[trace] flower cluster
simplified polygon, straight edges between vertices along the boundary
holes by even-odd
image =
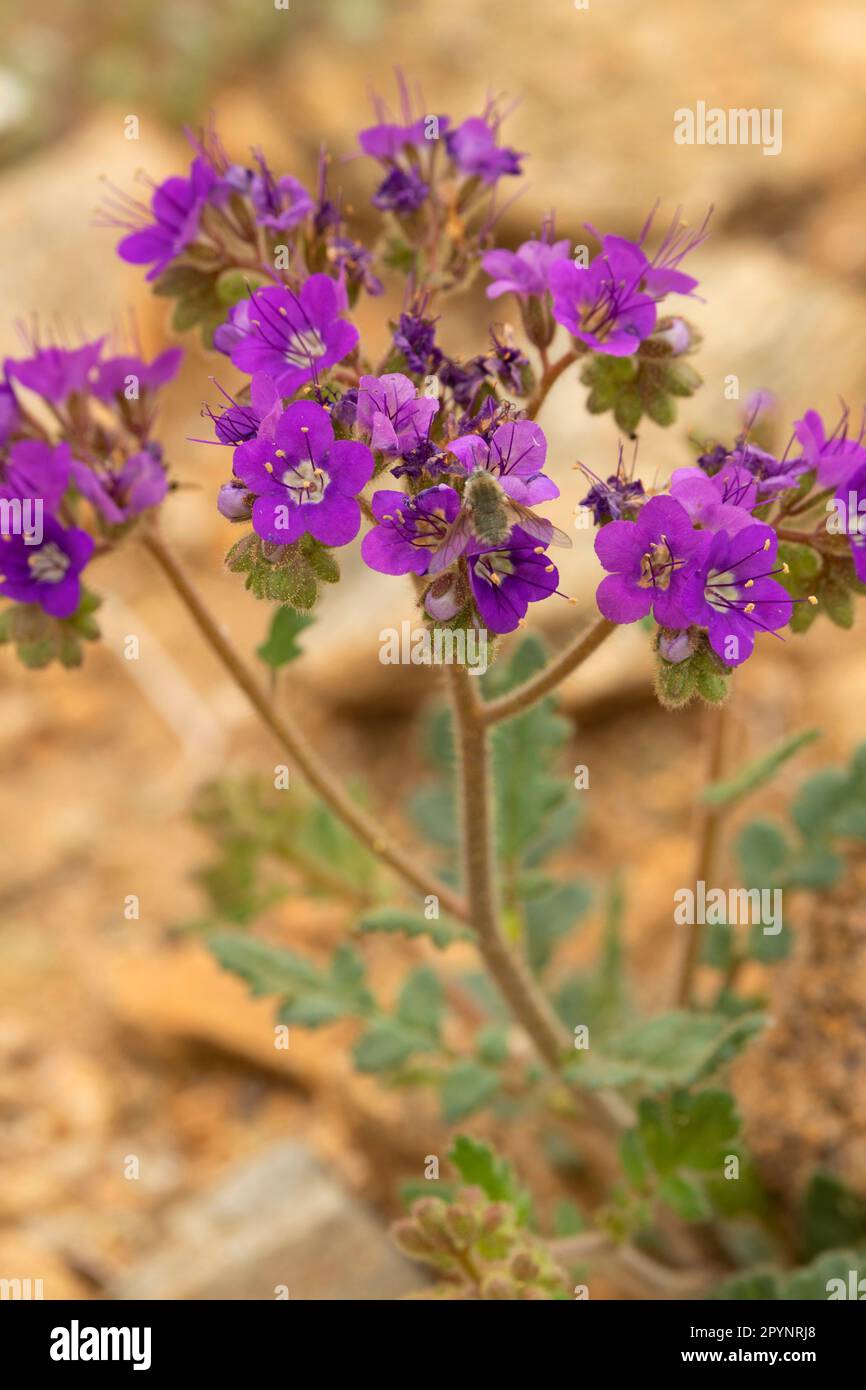
[[[832,585],[847,581],[851,589],[866,580],[866,502],[866,448],[846,433],[846,418],[828,435],[818,412],[810,411],[794,425],[791,447],[779,459],[741,435],[730,449],[718,444],[701,452],[697,466],[676,469],[665,492],[648,497],[616,477],[596,485],[584,500],[601,525],[594,548],[607,574],[596,591],[599,610],[611,623],[630,623],[652,615],[659,629],[658,648],[664,662],[674,666],[691,658],[705,639],[723,669],[738,666],[752,654],[756,637],[795,623],[795,604],[817,607],[819,599],[814,593],[801,593],[791,561],[811,578],[825,571]],[[813,514],[830,491],[833,519],[842,518],[841,526]],[[792,530],[792,519],[813,513],[811,531]],[[834,532],[844,534],[849,556],[833,540]]]
[[[140,516],[161,503],[170,487],[160,444],[152,437],[158,390],[176,375],[183,352],[171,348],[150,361],[131,351],[110,355],[104,338],[73,347],[30,341],[27,357],[6,360],[0,394],[0,593],[16,605],[3,616],[2,638],[16,640],[23,659],[42,666],[56,655],[70,665],[81,658],[77,637],[96,635],[90,615],[96,601],[83,590],[82,575],[98,545],[109,548]]]
[[[219,444],[232,450],[232,469],[216,504],[225,519],[248,526],[228,557],[255,594],[306,608],[315,603],[319,584],[340,577],[334,552],[360,536],[364,563],[383,574],[412,576],[427,621],[508,633],[524,621],[529,605],[560,591],[550,545],[571,543],[537,510],[560,494],[548,471],[547,440],[535,417],[554,381],[576,362],[591,414],[610,411],[623,432],[633,437],[643,416],[664,427],[701,381],[690,360],[700,336],[674,305],[694,298],[699,281],[682,266],[706,238],[708,218],[692,231],[677,212],[666,232],[656,237],[654,208],[636,239],[586,228],[598,251],[557,236],[552,216],[514,251],[491,243],[501,212],[499,186],[521,174],[523,156],[502,140],[502,114],[494,103],[462,120],[426,113],[399,76],[399,109],[394,115],[376,98],[376,120],[357,137],[362,155],[380,167],[370,198],[385,227],[374,252],[353,238],[341,192],[330,190],[331,160],[322,152],[314,191],[290,174],[275,174],[258,148],[246,164],[232,162],[212,129],[196,139],[189,172],[154,187],[148,206],[114,193],[109,215],[125,227],[118,254],[147,267],[156,292],[174,299],[177,327],[196,326],[243,380],[208,413]],[[598,608],[610,623],[655,622],[662,669],[704,663],[703,695],[750,655],[757,635],[807,627],[817,600],[837,621],[866,574],[866,539],[860,525],[860,502],[866,510],[866,448],[841,425],[828,433],[815,411],[797,421],[789,447],[777,458],[753,420],[771,397],[761,392],[732,447],[710,443],[664,487],[649,490],[622,470],[596,476],[582,504],[599,528],[595,549],[607,574],[598,589]],[[70,438],[74,486],[113,527],[166,486],[157,448],[146,444],[107,475],[103,455],[81,457]],[[489,346],[464,357],[447,352],[439,335],[438,296],[468,282],[479,266],[489,276],[488,299],[514,298],[525,339],[505,323],[491,324]],[[405,276],[403,310],[392,324],[385,356],[371,358],[352,317],[361,290],[377,295],[387,272]],[[85,347],[62,368],[106,392],[107,364],[95,368]],[[830,493],[835,511],[856,517],[842,538],[814,511]],[[0,438],[15,432],[16,400],[9,385],[0,390]],[[41,389],[63,394],[45,362]],[[145,384],[158,384],[159,358]],[[565,350],[551,359],[557,336]],[[134,411],[123,414],[134,434]]]

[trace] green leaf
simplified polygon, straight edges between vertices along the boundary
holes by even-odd
[[[829,574],[818,587],[817,596],[819,601],[818,608],[828,616],[833,624],[849,631],[854,625],[854,602],[852,592],[843,581],[833,574]]]
[[[583,1214],[574,1202],[566,1199],[559,1202],[554,1210],[553,1226],[555,1237],[562,1238],[581,1233],[585,1228],[586,1224]]]
[[[465,1135],[457,1135],[448,1156],[466,1185],[479,1187],[492,1202],[505,1202],[516,1207],[524,1218],[528,1217],[531,1207],[531,1199],[528,1193],[521,1188],[512,1165],[505,1159],[497,1156],[489,1145]]]
[[[850,1244],[858,1244],[866,1238],[866,1201],[828,1173],[818,1172],[812,1176],[804,1197],[800,1217],[800,1229],[805,1255],[810,1258],[825,1251]]]
[[[397,1008],[397,1017],[400,1022],[425,1034],[434,1040],[438,1040],[444,1001],[442,985],[436,973],[427,966],[420,966],[409,975],[400,993]]]
[[[835,769],[826,769],[809,779],[801,789],[794,804],[792,815],[795,823],[807,839],[815,835],[820,836],[832,833],[834,818],[840,806],[847,798],[849,790],[849,777],[847,771]]]
[[[664,1204],[669,1206],[686,1222],[705,1221],[713,1214],[708,1199],[700,1186],[679,1174],[673,1174],[664,1178],[660,1184],[658,1192],[659,1198]]]
[[[811,729],[792,736],[782,742],[779,746],[748,764],[730,779],[712,784],[704,789],[703,800],[713,806],[730,805],[769,781],[778,769],[796,753],[820,737],[820,729]]]
[[[749,958],[765,964],[772,964],[789,956],[793,947],[792,932],[783,926],[780,932],[766,932],[760,924],[756,923],[750,926],[747,939],[746,953]]]
[[[549,960],[556,942],[574,929],[585,914],[592,898],[591,890],[581,880],[554,886],[547,892],[529,899],[524,905],[524,915],[526,931],[526,950],[532,969],[537,972],[543,969]]]
[[[570,1074],[584,1084],[595,1087],[622,1086],[637,1082],[653,1091],[689,1085],[709,1075],[738,1052],[763,1025],[761,1017],[753,1014],[731,1020],[727,1016],[676,1011],[640,1023],[607,1043],[603,1053],[594,1049],[568,1068]]]
[[[372,997],[366,987],[363,965],[351,948],[343,947],[337,952],[328,971],[303,958],[281,948],[273,947],[239,932],[217,931],[206,936],[207,944],[221,966],[245,979],[254,995],[274,995],[282,1001],[278,1017],[284,1022],[313,1027],[347,1016],[365,1016],[373,1006]]]
[[[781,1297],[782,1282],[780,1275],[774,1271],[751,1271],[746,1273],[737,1275],[717,1287],[709,1296],[711,1300],[760,1301],[778,1301]]]
[[[300,633],[313,624],[314,619],[307,614],[298,612],[289,607],[280,607],[274,615],[267,640],[257,648],[257,655],[273,669],[277,670],[294,660],[303,653],[297,639]]]
[[[494,1071],[473,1061],[464,1061],[456,1064],[445,1076],[442,1086],[442,1102],[444,1119],[450,1123],[458,1121],[487,1105],[500,1089],[499,1077]]]
[[[652,421],[662,427],[668,427],[676,421],[676,406],[671,396],[661,393],[653,393],[645,403],[646,412]]]
[[[357,1070],[366,1073],[379,1073],[399,1067],[416,1051],[430,1050],[434,1044],[420,1039],[415,1033],[403,1027],[396,1020],[386,1019],[372,1024],[354,1044],[353,1057]]]
[[[358,924],[359,931],[366,933],[402,934],[410,938],[428,936],[439,949],[443,949],[457,941],[474,940],[473,935],[469,930],[438,920],[430,920],[400,908],[385,907],[365,914]]]
[[[495,1024],[491,1024],[482,1029],[476,1037],[475,1046],[476,1054],[479,1060],[492,1066],[502,1065],[507,1059],[509,1054],[508,1034],[507,1029]]]
[[[614,407],[614,417],[617,424],[622,431],[630,436],[634,434],[640,421],[643,410],[643,404],[639,390],[636,385],[628,385],[617,391]]]
[[[230,570],[246,574],[246,586],[257,598],[279,602],[300,610],[310,610],[316,602],[319,582],[335,582],[339,577],[339,569],[332,555],[309,535],[290,545],[282,546],[263,541],[253,534],[248,534],[231,548],[225,560]]]
[[[547,768],[568,737],[568,724],[553,712],[552,700],[544,700],[529,710],[498,726],[492,737],[492,759],[496,800],[497,852],[504,865],[518,867],[527,862],[538,840],[548,831],[552,818],[573,796],[570,782],[549,772]],[[545,665],[544,648],[532,640],[522,643],[505,669],[494,667],[485,680],[485,692],[501,693],[523,683]]]
[[[681,1090],[662,1100],[646,1099],[641,1101],[638,1110],[638,1129],[648,1161],[659,1174],[664,1175],[680,1171],[721,1172],[726,1156],[736,1144],[740,1124],[733,1096],[726,1091],[708,1090],[695,1093]]]
[[[623,1169],[631,1185],[640,1191],[644,1190],[651,1172],[646,1146],[639,1128],[626,1130],[620,1141],[620,1158]]]
[[[783,1284],[780,1296],[784,1301],[827,1301],[829,1294],[827,1286],[830,1280],[842,1280],[847,1295],[850,1271],[855,1271],[859,1276],[866,1263],[866,1252],[854,1248],[824,1253],[811,1263],[788,1278]]]
[[[746,886],[759,888],[779,886],[786,881],[788,860],[790,852],[788,844],[783,834],[772,822],[754,821],[745,826],[737,838],[734,848],[739,858]]]

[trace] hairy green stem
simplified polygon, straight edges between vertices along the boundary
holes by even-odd
[[[460,795],[464,885],[468,906],[468,919],[476,935],[476,944],[489,973],[518,1022],[532,1040],[539,1055],[554,1073],[560,1072],[572,1046],[571,1037],[531,973],[522,955],[509,946],[502,929],[495,876],[494,831],[491,803],[490,747],[481,705],[471,678],[464,668],[454,664],[448,668],[454,714]],[[580,1091],[580,1100],[587,1113],[608,1131],[629,1122],[628,1107],[624,1107],[618,1097]]]
[[[262,722],[300,770],[311,787],[339,820],[408,886],[425,897],[435,895],[446,912],[460,920],[468,920],[467,906],[460,897],[424,869],[415,855],[402,848],[386,832],[379,821],[371,818],[360,808],[298,732],[299,726],[285,719],[275,708],[255,676],[215,620],[188,576],[154,526],[142,533],[144,544],[185,606],[208,644],[245,695]]]
[[[592,626],[581,633],[539,673],[509,693],[489,702],[481,707],[480,717],[486,725],[491,725],[523,712],[554,689],[596,651],[615,629],[616,625],[603,618],[598,618]]]
[[[711,882],[724,810],[723,804],[704,803],[701,808],[696,870],[696,881]],[[696,923],[685,929],[688,933],[681,956],[677,979],[675,1000],[678,1007],[689,1007],[692,1001],[694,978],[699,964],[703,937],[703,925]],[[708,707],[706,714],[710,724],[706,785],[711,785],[721,779],[723,768],[728,715],[726,704],[718,707]]]
[[[565,370],[577,360],[581,353],[577,348],[571,348],[545,370],[536,388],[528,402],[526,410],[526,418],[535,420],[550,390]]]

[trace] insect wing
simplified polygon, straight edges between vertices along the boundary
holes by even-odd
[[[429,574],[438,574],[462,555],[472,537],[471,520],[469,512],[464,508],[449,527],[437,549],[433,553],[428,570]]]
[[[532,537],[541,541],[545,544],[553,544],[561,547],[572,548],[572,540],[570,536],[545,518],[540,517],[529,509],[510,499],[507,503],[508,509],[516,523]]]

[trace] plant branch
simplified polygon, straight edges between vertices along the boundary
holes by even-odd
[[[598,618],[592,626],[581,633],[539,673],[514,690],[482,706],[480,712],[481,719],[488,726],[512,717],[529,708],[554,689],[573,671],[589,658],[615,629],[616,625],[603,618]]]
[[[380,822],[369,817],[353,800],[343,786],[323,764],[298,731],[301,726],[291,723],[278,713],[257,679],[215,620],[188,576],[156,528],[142,532],[144,544],[185,606],[208,644],[245,695],[262,722],[298,767],[312,788],[338,819],[409,887],[424,896],[436,895],[445,911],[461,920],[468,921],[467,906],[460,897],[424,869],[414,856],[398,845],[383,829]]]
[[[551,365],[547,366],[536,388],[528,402],[525,414],[527,419],[535,419],[540,411],[550,390],[565,370],[576,361],[581,354],[577,349],[573,348],[565,353]]]
[[[712,876],[724,809],[722,804],[703,803],[701,812],[695,881],[709,882]],[[688,1007],[691,1003],[695,974],[699,963],[703,934],[702,924],[693,923],[688,932],[681,957],[676,990],[676,1002],[679,1007]],[[710,732],[706,786],[719,781],[723,770],[727,723],[727,705],[716,708],[708,707],[707,716],[710,721]]]
[[[468,919],[475,932],[477,947],[488,970],[514,1015],[533,1042],[538,1053],[554,1073],[560,1073],[573,1041],[532,975],[522,956],[513,950],[503,935],[495,879],[494,833],[491,800],[490,748],[483,718],[483,708],[471,679],[464,668],[453,664],[447,668],[451,687],[458,763],[464,882],[469,911]],[[587,1112],[608,1132],[628,1122],[620,1099],[582,1090],[579,1097]]]

